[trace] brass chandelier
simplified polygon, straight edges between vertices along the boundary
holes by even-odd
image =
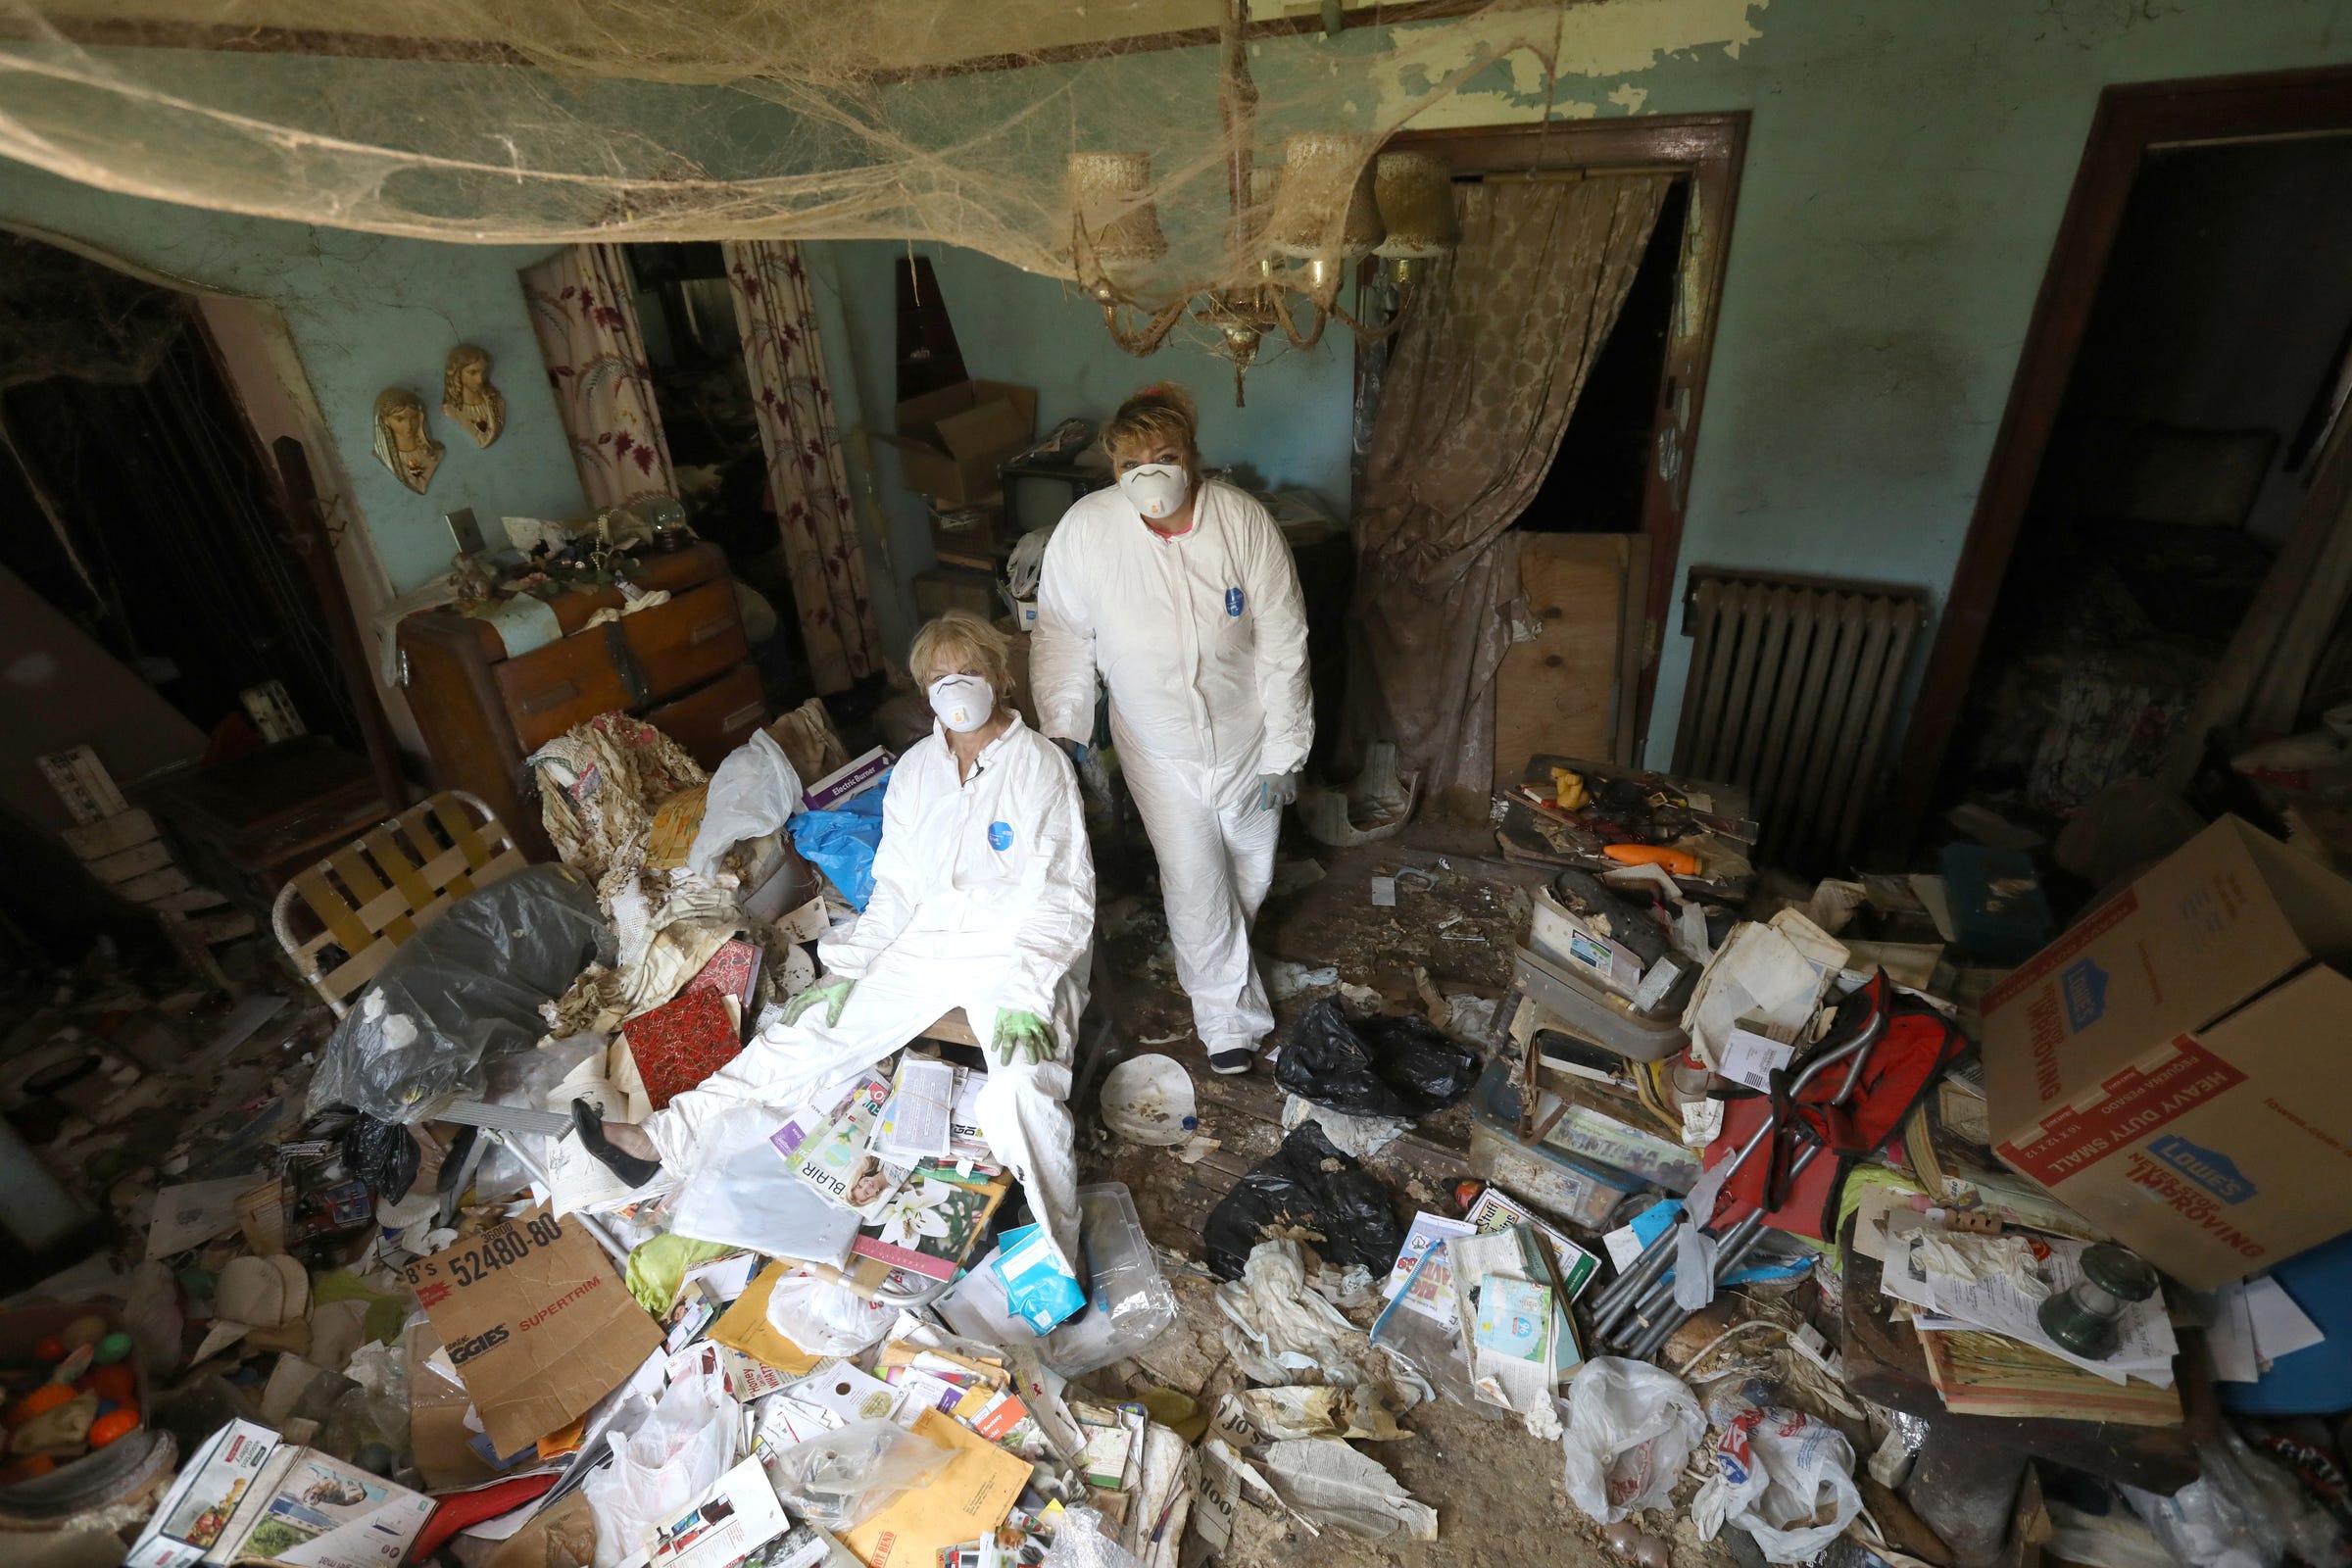
[[[1417,151],[1377,151],[1381,138],[1347,132],[1305,132],[1286,137],[1280,170],[1257,165],[1251,152],[1257,101],[1235,2],[1222,23],[1219,104],[1228,154],[1227,276],[1248,279],[1239,285],[1186,284],[1155,305],[1139,298],[1143,274],[1169,252],[1152,191],[1151,155],[1146,152],[1077,152],[1068,156],[1065,192],[1071,227],[1070,257],[1079,285],[1099,304],[1106,330],[1123,351],[1141,357],[1156,352],[1188,315],[1214,332],[1217,352],[1234,365],[1237,407],[1244,403],[1244,377],[1264,343],[1276,334],[1297,349],[1315,346],[1334,318],[1367,341],[1393,335],[1408,317],[1422,270],[1460,242],[1448,169],[1440,158]],[[1396,291],[1394,308],[1377,323],[1357,318],[1339,302],[1346,274],[1366,256],[1381,257]],[[1297,304],[1305,302],[1307,324],[1300,325]]]

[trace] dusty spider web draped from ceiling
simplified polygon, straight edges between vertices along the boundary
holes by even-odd
[[[1063,171],[1072,152],[1146,152],[1166,253],[1134,287],[1138,299],[1240,281],[1250,265],[1230,243],[1235,122],[1262,169],[1294,132],[1342,132],[1368,160],[1387,133],[1464,89],[1546,102],[1559,75],[1589,72],[1593,20],[1674,12],[1701,35],[1657,43],[1740,42],[1752,0],[1491,0],[1485,4],[1343,4],[1343,30],[1322,34],[1319,5],[1255,0],[0,0],[0,153],[104,188],[223,210],[389,233],[479,241],[767,237],[901,237],[964,245],[1050,276],[1073,273]],[[1246,118],[1220,104],[1220,24],[1240,28],[1255,101]],[[1329,203],[1335,237],[1347,207],[1344,190]]]

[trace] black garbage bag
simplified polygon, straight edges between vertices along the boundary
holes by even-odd
[[[448,1093],[479,1091],[489,1059],[531,1049],[547,1030],[538,1006],[562,994],[591,961],[612,962],[616,941],[587,877],[564,865],[531,865],[465,897],[401,946],[335,1027],[311,1085],[310,1108],[347,1104],[386,1122],[414,1123]]]
[[[341,1146],[344,1165],[385,1202],[397,1203],[407,1197],[420,1166],[420,1150],[411,1128],[360,1112],[344,1135]]]
[[[1348,1113],[1410,1118],[1449,1105],[1471,1090],[1483,1063],[1478,1054],[1416,1015],[1383,1015],[1357,1022],[1350,1020],[1337,1000],[1327,998],[1310,1004],[1284,1046],[1274,1074],[1279,1087],[1315,1104]]]
[[[1244,1176],[1212,1211],[1203,1229],[1208,1263],[1219,1279],[1239,1279],[1250,1250],[1262,1241],[1290,1236],[1308,1240],[1322,1259],[1343,1266],[1361,1264],[1378,1275],[1390,1268],[1402,1243],[1402,1231],[1388,1191],[1379,1179],[1330,1143],[1319,1124],[1309,1120],[1291,1132],[1278,1151]]]

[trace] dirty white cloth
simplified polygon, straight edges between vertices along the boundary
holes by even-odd
[[[1191,529],[1171,537],[1154,532],[1121,490],[1107,489],[1084,497],[1066,513],[1047,549],[1031,654],[1032,686],[1041,726],[1051,738],[1091,742],[1098,671],[1109,689],[1111,725],[1124,771],[1157,857],[1180,980],[1193,1002],[1197,1031],[1209,1052],[1253,1047],[1272,1028],[1272,1014],[1249,951],[1249,928],[1270,883],[1280,812],[1260,807],[1258,776],[1296,773],[1303,764],[1313,737],[1303,604],[1291,553],[1271,515],[1253,498],[1212,480],[1200,488]]]
[[[1432,1395],[1424,1383],[1371,1344],[1365,1331],[1354,1326],[1333,1304],[1310,1288],[1309,1278],[1318,1261],[1299,1242],[1283,1240],[1256,1244],[1245,1263],[1243,1277],[1217,1287],[1217,1304],[1227,1320],[1221,1337],[1236,1365],[1253,1382],[1271,1386],[1315,1385],[1352,1390],[1364,1406],[1391,1405],[1402,1411]]]
[[[699,1164],[740,1145],[745,1121],[822,1101],[959,1005],[984,1047],[992,1043],[1000,1010],[1032,1011],[1054,1025],[1056,1053],[1042,1061],[991,1062],[978,1104],[979,1127],[996,1154],[1018,1178],[1062,1258],[1077,1271],[1079,1223],[1072,1123],[1066,1104],[1078,1020],[1084,1006],[1093,919],[1094,875],[1074,772],[1060,754],[1015,715],[1010,728],[981,752],[970,778],[963,781],[938,728],[900,759],[887,789],[874,895],[855,924],[819,942],[828,976],[856,979],[837,1024],[827,1024],[823,1005],[761,1032],[734,1060],[644,1123],[670,1175],[691,1180]]]

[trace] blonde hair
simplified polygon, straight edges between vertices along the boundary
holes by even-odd
[[[1191,466],[1198,466],[1198,409],[1187,389],[1173,382],[1162,382],[1144,387],[1125,400],[1103,429],[1101,442],[1105,452],[1115,457],[1121,449],[1157,449],[1171,445],[1183,450]]]
[[[1013,690],[1009,638],[982,616],[963,610],[949,610],[917,630],[910,647],[908,668],[918,687],[927,687],[935,672],[943,667],[968,662],[977,665],[1000,700],[1009,698]]]

